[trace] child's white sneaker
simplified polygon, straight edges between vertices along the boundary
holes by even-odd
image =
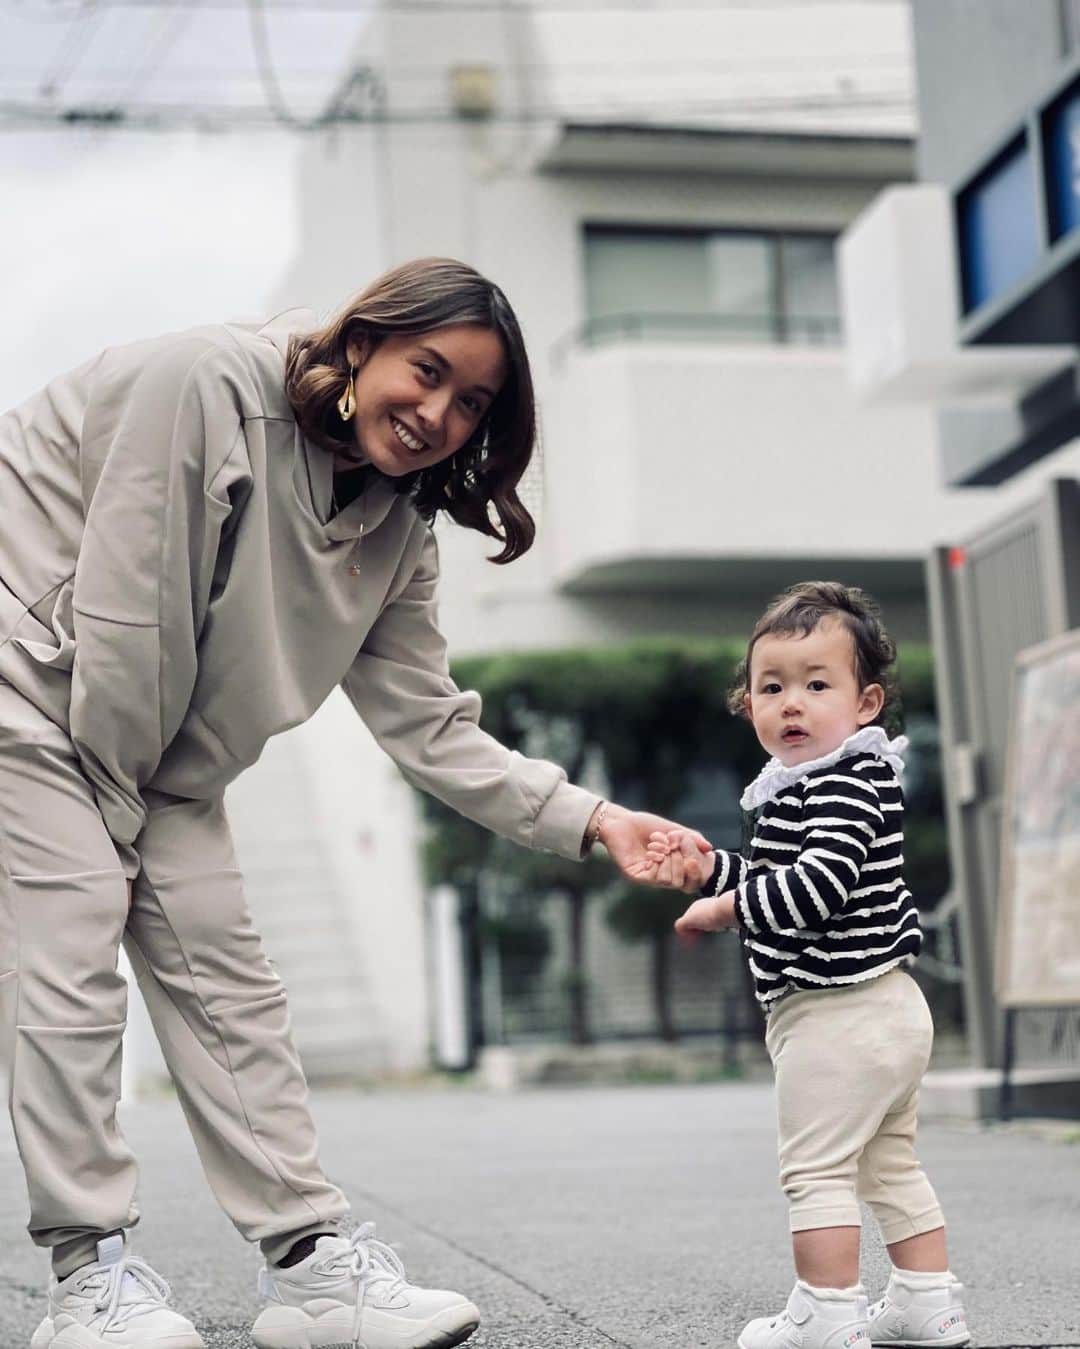
[[[388,1245],[374,1238],[374,1224],[364,1224],[349,1237],[321,1235],[311,1256],[289,1267],[267,1265],[259,1272],[259,1294],[269,1300],[252,1327],[252,1338],[259,1349],[320,1349],[324,1346],[360,1346],[364,1349],[448,1349],[467,1340],[480,1323],[477,1308],[459,1293],[410,1285],[398,1254]]]
[[[967,1326],[962,1284],[946,1274],[937,1286],[928,1286],[925,1275],[908,1282],[902,1272],[893,1270],[883,1298],[870,1307],[871,1338],[874,1345],[916,1348],[933,1344],[949,1349],[968,1344],[971,1337]]]
[[[739,1349],[870,1349],[867,1299],[861,1286],[843,1290],[815,1288],[799,1279],[792,1291],[785,1310],[773,1318],[758,1318],[749,1322],[738,1338]]]
[[[63,1280],[50,1279],[48,1313],[31,1338],[31,1349],[205,1349],[205,1343],[190,1321],[166,1305],[170,1292],[168,1284],[145,1261],[124,1255],[124,1237],[115,1234],[97,1242],[98,1261],[79,1268]]]

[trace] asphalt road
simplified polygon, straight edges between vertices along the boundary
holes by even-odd
[[[554,1089],[500,1096],[452,1086],[411,1091],[322,1092],[314,1098],[326,1169],[351,1195],[357,1219],[376,1219],[379,1235],[400,1245],[414,1281],[462,1289],[480,1306],[485,1322],[469,1345],[484,1349],[690,1349],[730,1345],[746,1319],[781,1308],[792,1280],[784,1203],[776,1188],[771,1094],[764,1084],[712,1086]],[[953,1268],[967,1286],[970,1318],[979,1346],[1080,1345],[1080,1142],[1013,1129],[926,1125],[919,1150],[949,1216]],[[165,1100],[124,1110],[123,1126],[142,1162],[140,1201],[144,1215],[132,1246],[172,1282],[175,1304],[193,1317],[211,1349],[251,1345],[246,1331],[258,1308],[253,1288],[259,1260],[213,1204],[175,1101]],[[41,1314],[47,1257],[25,1237],[25,1192],[9,1126],[0,1129],[0,1348],[24,1349]],[[872,1295],[884,1280],[887,1259],[870,1223],[865,1230],[864,1279]]]

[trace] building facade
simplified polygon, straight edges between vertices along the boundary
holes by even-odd
[[[277,300],[330,311],[380,269],[415,255],[458,255],[502,284],[523,321],[541,402],[543,450],[524,492],[540,523],[536,547],[509,569],[489,565],[490,544],[459,529],[441,528],[442,620],[454,655],[623,640],[644,635],[742,635],[767,598],[793,580],[825,575],[866,586],[880,598],[897,637],[924,640],[929,632],[924,562],[934,546],[973,534],[1008,495],[942,481],[937,408],[927,403],[866,406],[850,386],[842,338],[834,243],[888,189],[917,173],[908,6],[854,1],[848,4],[573,14],[517,6],[500,16],[384,10],[372,22],[337,103],[355,116],[308,138],[297,176],[302,242]],[[314,1072],[417,1067],[427,1061],[430,983],[425,977],[424,894],[415,863],[418,824],[407,792],[334,698],[310,725],[285,737],[231,793],[233,819],[257,914],[278,939],[301,1049]],[[313,781],[313,765],[343,784],[329,816],[311,798],[298,837],[273,841],[305,861],[304,869],[258,865],[276,828],[261,804],[273,778]],[[645,953],[619,948],[597,923],[592,942],[597,973],[644,989]],[[325,1003],[317,991],[326,943],[337,949]],[[641,1024],[641,1006],[629,996],[611,1026]],[[358,1028],[353,1038],[326,1029],[330,1018]],[[359,802],[359,825],[338,807]],[[305,863],[314,852],[323,858],[318,876]]]
[[[1066,1011],[1016,1014],[1011,1045],[995,980],[1006,781],[1013,667],[1019,652],[1080,627],[1080,212],[1080,6],[1073,0],[1035,0],[1020,7],[1002,0],[912,0],[919,127],[917,184],[880,197],[849,231],[841,248],[848,300],[851,372],[864,397],[877,405],[919,407],[931,412],[943,479],[958,488],[977,487],[993,509],[978,528],[956,533],[931,552],[928,565],[944,734],[951,851],[962,916],[967,1002],[974,1063],[991,1074],[1020,1048],[1034,1072],[1055,1045],[1065,1047],[1064,1074],[1076,1071],[1075,1029]],[[902,297],[930,295],[933,304],[913,304]],[[1080,907],[1080,884],[1070,901]]]

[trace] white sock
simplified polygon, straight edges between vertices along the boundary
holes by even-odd
[[[799,1283],[806,1292],[813,1297],[825,1300],[852,1300],[865,1293],[865,1289],[861,1283],[845,1288],[818,1287],[809,1284],[804,1280],[799,1279]]]
[[[958,1281],[950,1270],[940,1271],[915,1271],[907,1270],[893,1266],[893,1276],[904,1286],[914,1291],[947,1287]]]

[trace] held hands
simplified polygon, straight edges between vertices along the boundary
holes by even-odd
[[[599,838],[626,878],[637,883],[680,889],[692,894],[700,888],[710,871],[711,844],[697,831],[682,829],[669,820],[644,812],[632,812],[611,804],[600,827]],[[676,833],[685,841],[676,861],[674,857],[665,872],[666,879],[656,879],[660,868],[650,859],[650,840],[656,836],[665,837],[669,831]]]
[[[655,831],[650,835],[645,862],[652,872],[642,878],[656,885],[692,892],[701,889],[714,869],[715,861],[711,852],[704,858],[700,853],[689,831],[678,828],[664,831]]]
[[[648,865],[652,871],[654,885],[677,885],[678,876],[702,873],[694,886],[680,884],[676,887],[689,891],[701,888],[713,871],[716,862],[712,856],[701,858],[688,832],[684,830],[657,831],[651,836],[647,852]],[[737,927],[734,905],[735,892],[730,890],[718,895],[698,898],[675,923],[675,930],[684,935],[705,931],[717,931]]]

